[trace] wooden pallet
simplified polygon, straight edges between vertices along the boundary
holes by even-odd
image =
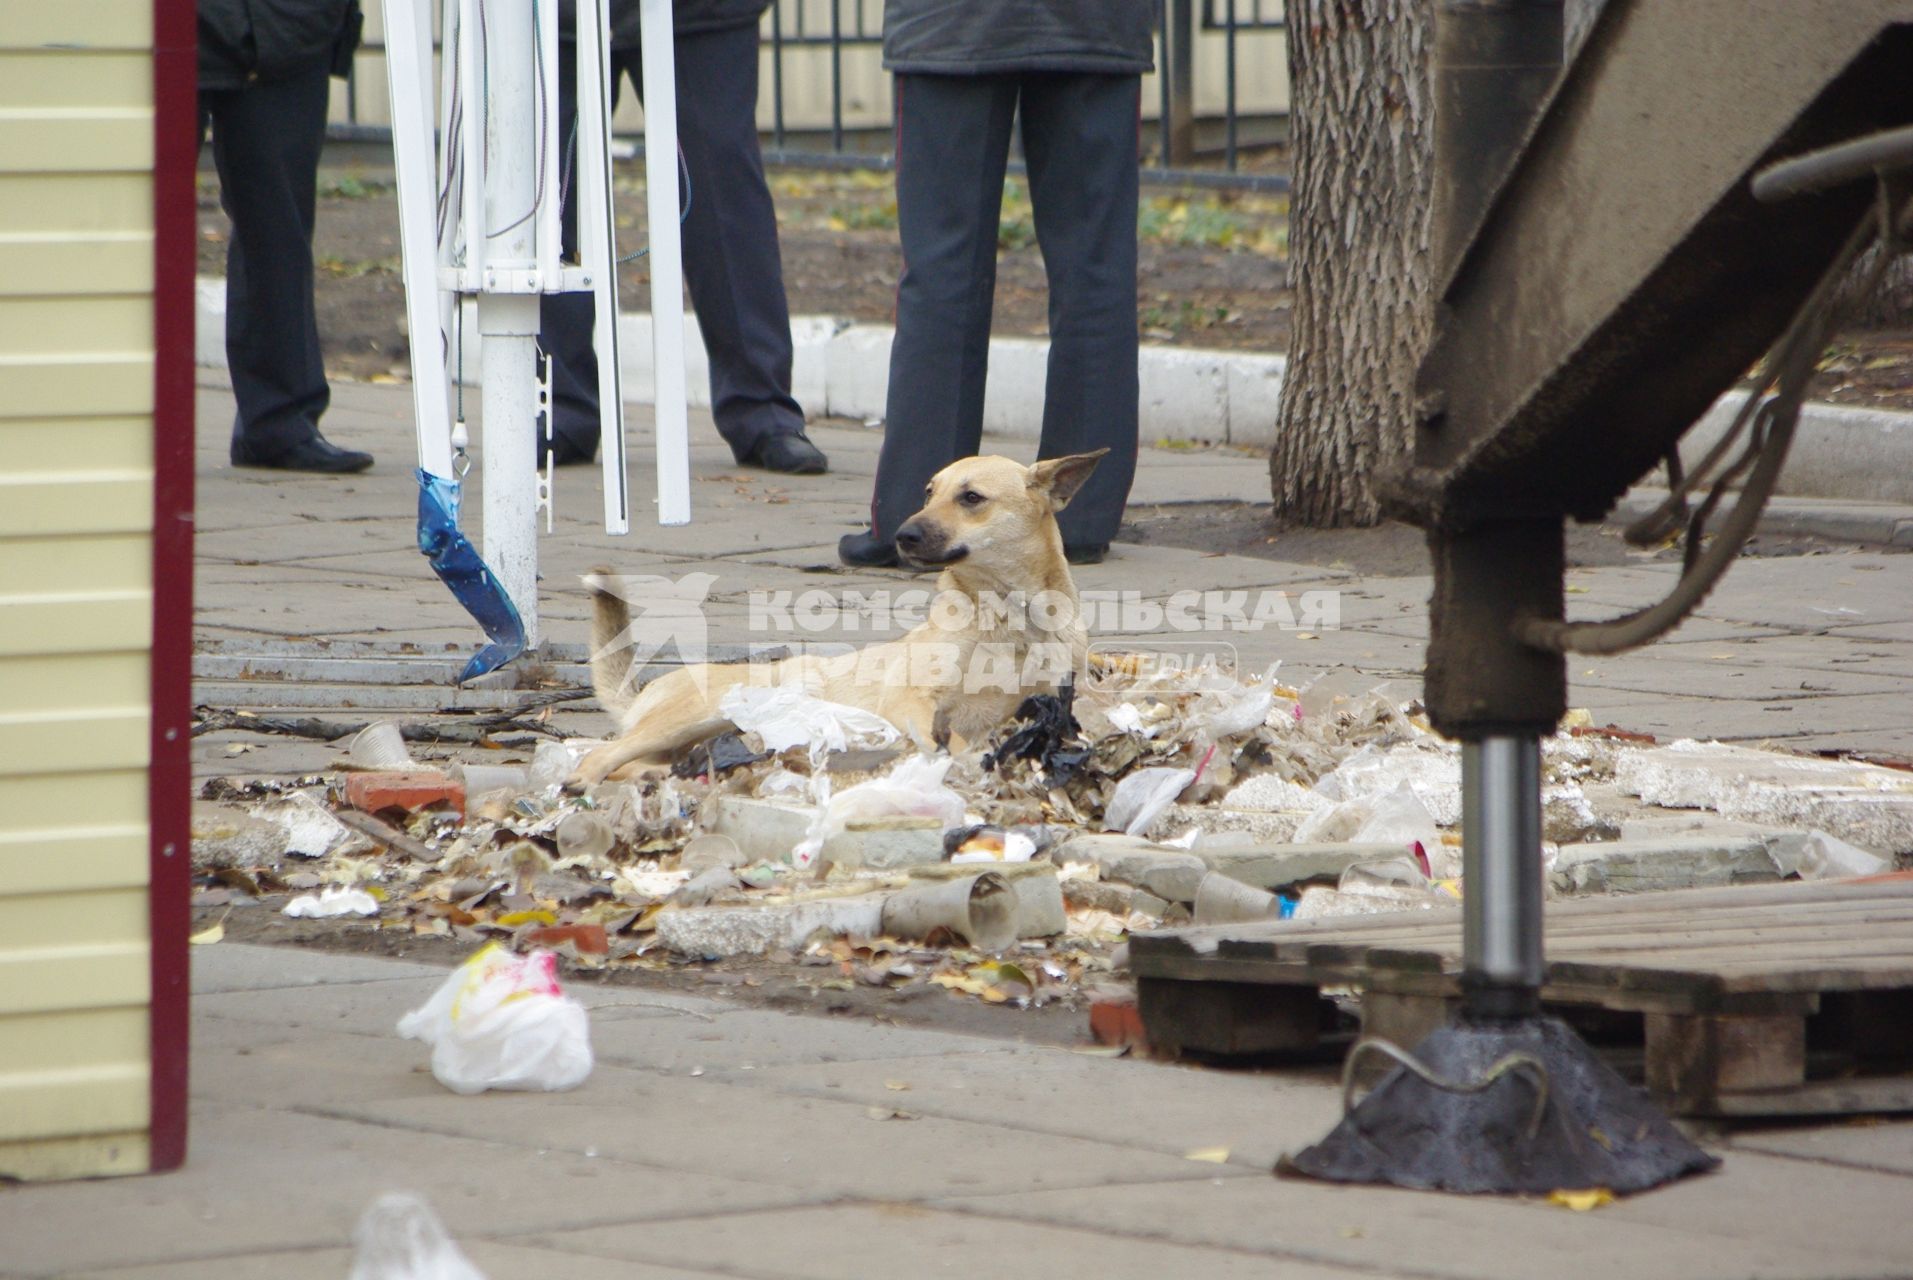
[[[1913,881],[1789,883],[1557,902],[1547,906],[1545,1004],[1600,1043],[1636,1044],[1641,1077],[1662,1103],[1678,1114],[1727,1116],[1804,1115],[1913,1110]],[[1360,996],[1363,1032],[1410,1046],[1457,1008],[1461,959],[1461,910],[1446,907],[1432,912],[1192,928],[1133,936],[1129,953],[1145,1029],[1158,1050],[1226,1057],[1309,1050],[1323,1043],[1325,990],[1351,989]]]

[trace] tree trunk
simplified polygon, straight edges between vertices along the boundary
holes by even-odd
[[[1410,436],[1413,374],[1429,335],[1429,216],[1434,117],[1427,65],[1430,17],[1428,0],[1287,0],[1293,158],[1289,268],[1294,297],[1290,347],[1271,466],[1275,516],[1281,522],[1330,527],[1374,524],[1381,518],[1373,486],[1378,465],[1403,454]]]

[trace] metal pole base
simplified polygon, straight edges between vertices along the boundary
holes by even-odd
[[[1349,1057],[1350,1070],[1369,1048],[1401,1062],[1320,1142],[1278,1163],[1278,1175],[1467,1193],[1546,1194],[1556,1190],[1603,1188],[1625,1195],[1714,1168],[1719,1162],[1684,1137],[1644,1093],[1621,1080],[1566,1024],[1548,1016],[1508,1021],[1457,1021],[1432,1032],[1411,1055],[1377,1041],[1363,1041]]]

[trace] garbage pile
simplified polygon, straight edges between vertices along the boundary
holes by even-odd
[[[826,970],[819,986],[936,987],[996,1004],[1035,1005],[1073,997],[1118,966],[1128,931],[1180,925],[1434,909],[1462,896],[1459,752],[1432,731],[1417,705],[1394,702],[1342,672],[1296,690],[1275,677],[1145,672],[1114,661],[1085,689],[1031,697],[991,740],[956,754],[919,755],[882,719],[787,688],[733,690],[722,707],[737,728],[695,746],[673,764],[572,794],[563,784],[591,742],[546,741],[517,763],[479,747],[448,760],[417,762],[395,724],[374,724],[350,740],[335,772],[286,782],[214,781],[205,795],[229,804],[194,833],[196,864],[206,892],[278,900],[287,916],[361,918],[367,926],[557,952],[570,966],[655,968],[754,958]],[[1707,744],[1668,745],[1588,723],[1581,713],[1544,746],[1545,855],[1554,892],[1603,892],[1889,870],[1884,854],[1913,849],[1913,774],[1823,760],[1809,802],[1778,754]],[[1757,818],[1790,817],[1808,824],[1792,828],[1721,818],[1733,806]],[[1710,789],[1689,776],[1704,765],[1737,778]],[[1762,805],[1762,778],[1792,800]]]

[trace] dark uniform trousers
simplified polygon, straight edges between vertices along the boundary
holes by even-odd
[[[751,25],[678,35],[674,41],[678,94],[678,127],[690,202],[682,227],[683,270],[709,359],[712,408],[718,430],[740,461],[747,459],[765,435],[802,430],[803,412],[791,395],[792,339],[778,247],[775,212],[764,174],[755,123],[758,75],[757,29]],[[587,456],[598,442],[597,357],[592,346],[593,308],[589,294],[547,294],[541,302],[542,346],[551,356],[556,431]],[[574,53],[568,44],[560,60],[560,136],[568,136],[576,116]],[[625,74],[643,94],[639,52],[632,48],[611,53],[614,101]],[[575,171],[562,209],[566,254],[575,251],[577,232]],[[642,246],[619,243],[620,257]]]
[[[316,178],[329,100],[329,71],[322,65],[291,79],[258,82],[242,89],[202,91],[197,99],[201,145],[211,124],[221,201],[233,225],[227,260],[225,346],[237,408],[233,438],[257,458],[272,459],[313,438],[329,401],[314,304],[313,238]]]
[[[998,75],[896,75],[897,187],[903,259],[884,433],[872,509],[872,529],[886,542],[921,505],[926,482],[942,467],[980,447],[1002,189],[1012,127],[1019,110],[1034,223],[1049,283],[1050,346],[1039,457],[1048,458],[1108,447],[1110,452],[1058,520],[1067,546],[1107,544],[1116,534],[1135,470],[1138,444],[1137,219],[1139,79],[1136,75],[1030,72]]]

